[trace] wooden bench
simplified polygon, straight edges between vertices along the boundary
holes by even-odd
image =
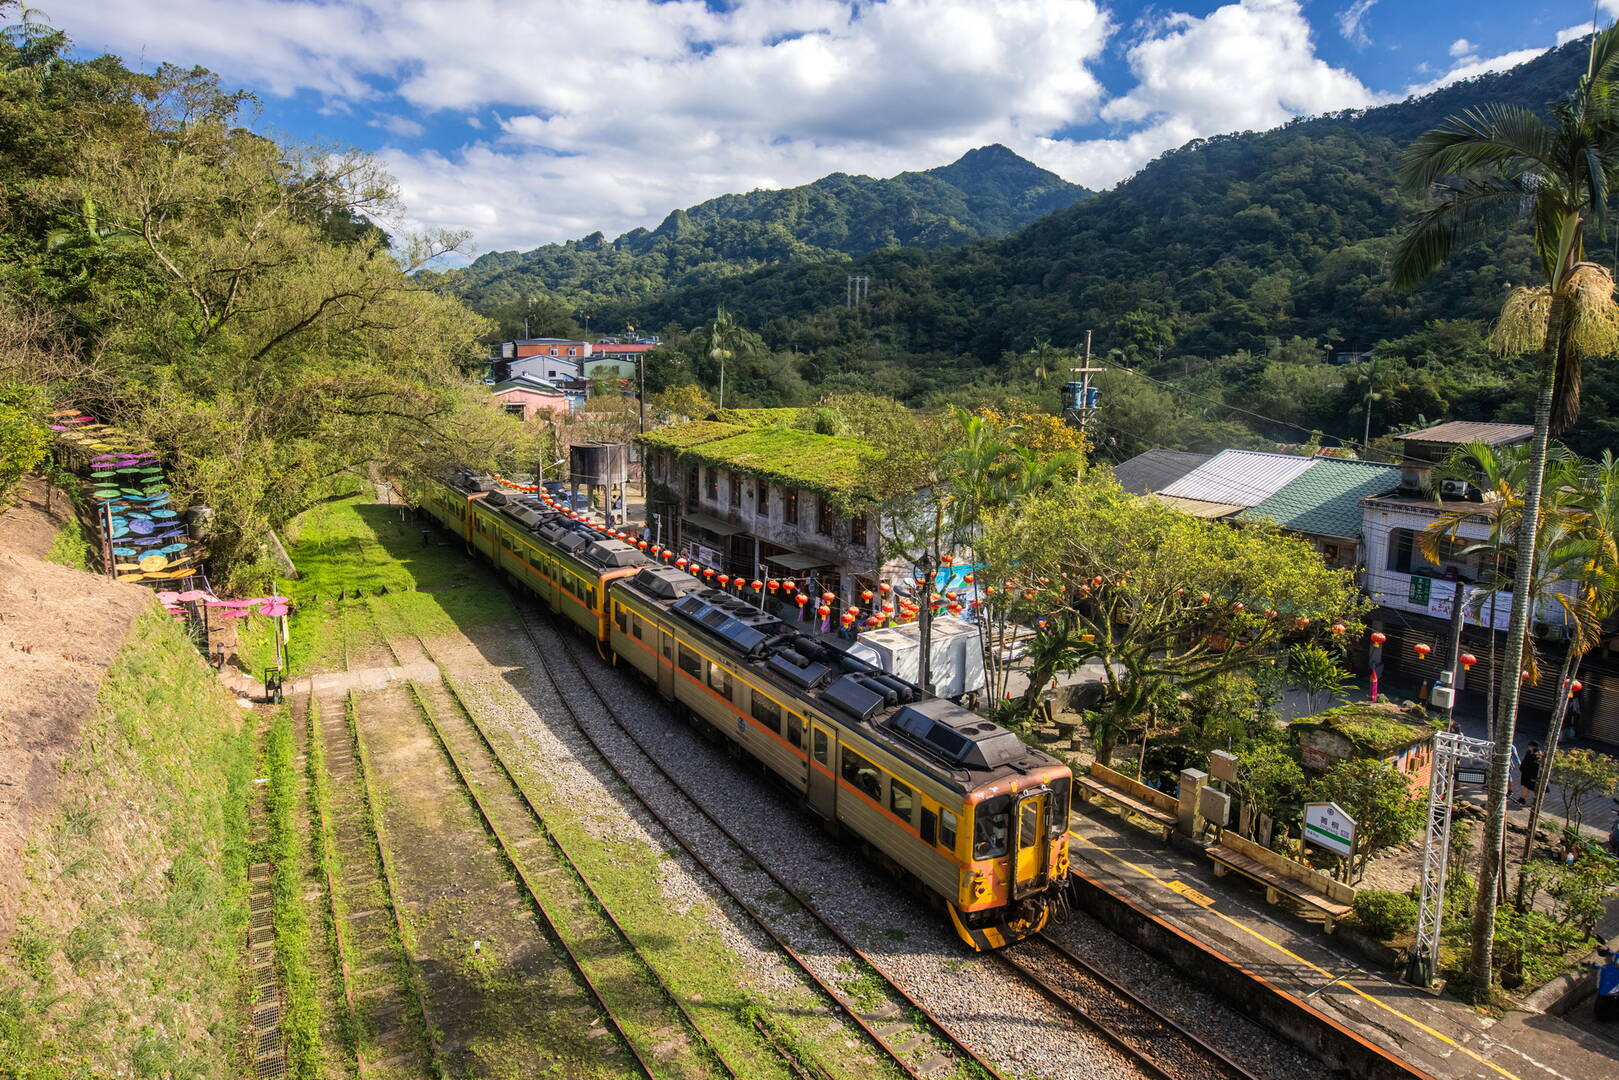
[[[1265,887],[1267,903],[1276,904],[1282,895],[1321,913],[1325,918],[1326,933],[1332,933],[1338,920],[1352,914],[1356,889],[1323,873],[1226,830],[1222,830],[1219,841],[1204,850],[1213,862],[1216,877],[1235,871]]]
[[[1092,763],[1088,775],[1075,776],[1076,795],[1087,801],[1093,796],[1102,798],[1118,806],[1129,815],[1134,815],[1151,823],[1166,843],[1177,823],[1177,800],[1099,763]]]

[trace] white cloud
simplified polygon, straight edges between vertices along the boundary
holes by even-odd
[[[416,138],[421,136],[426,130],[423,124],[417,121],[401,116],[387,114],[380,114],[370,122],[391,134],[401,138]]]
[[[1421,96],[1454,83],[1488,73],[1508,70],[1533,59],[1547,50],[1541,48],[1527,48],[1484,59],[1469,55],[1462,56],[1456,65],[1435,80],[1407,87],[1406,96]]]
[[[1449,55],[1455,59],[1472,55],[1476,52],[1476,46],[1466,38],[1459,38],[1452,43],[1449,48]]]
[[[1165,20],[1159,33],[1131,47],[1127,57],[1138,84],[1127,94],[1109,101],[1101,111],[1102,119],[1140,128],[1117,138],[1071,143],[1046,142],[1041,146],[1045,156],[1066,166],[1058,170],[1103,184],[1131,172],[1156,155],[1192,139],[1225,132],[1269,128],[1298,115],[1376,104],[1379,98],[1348,72],[1334,68],[1316,56],[1309,25],[1295,0],[1243,0],[1217,9],[1202,19],[1179,13]]]
[[[1364,46],[1371,44],[1371,40],[1365,30],[1363,23],[1372,8],[1379,0],[1355,0],[1349,7],[1337,13],[1337,22],[1341,33],[1344,38],[1357,45]]]
[[[400,180],[413,225],[471,228],[482,248],[526,246],[601,229],[610,236],[716,194],[800,183],[839,170],[879,175],[942,164],[973,147],[998,141],[1075,181],[1099,187],[1118,181],[1164,150],[1199,136],[1274,125],[1298,114],[1370,104],[1377,98],[1353,76],[1318,59],[1299,0],[1235,0],[1201,18],[1175,12],[1155,21],[1126,54],[1138,84],[1111,102],[1091,70],[1116,28],[1099,0],[745,0],[720,11],[698,0],[462,0],[450,5],[412,0],[232,0],[122,0],[111,18],[104,0],[54,0],[50,14],[82,44],[145,59],[204,64],[269,96],[312,92],[331,111],[354,113],[404,139],[425,133],[419,118],[450,109],[476,131],[476,141],[457,148],[381,151]],[[1101,120],[1115,127],[1112,137],[1075,141],[1062,133]],[[583,65],[560,68],[543,57],[577,57]]]

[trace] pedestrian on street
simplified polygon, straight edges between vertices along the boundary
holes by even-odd
[[[1605,959],[1603,963],[1593,965],[1597,970],[1597,995],[1595,1001],[1595,1019],[1599,1021],[1612,1022],[1619,1019],[1619,951],[1600,947],[1597,954]]]
[[[1541,765],[1541,761],[1537,743],[1531,742],[1520,763],[1520,783],[1523,789],[1523,794],[1518,801],[1520,805],[1533,797],[1534,789],[1538,781]]]

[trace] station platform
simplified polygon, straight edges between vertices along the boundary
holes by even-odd
[[[1396,972],[1375,969],[1324,931],[1322,924],[1266,902],[1263,888],[1235,874],[1218,879],[1207,856],[1160,843],[1157,835],[1134,827],[1107,811],[1088,806],[1071,818],[1071,861],[1081,879],[1078,904],[1148,950],[1174,962],[1272,1028],[1286,1031],[1340,1071],[1358,1077],[1431,1077],[1437,1080],[1585,1080],[1619,1076],[1619,1031],[1609,1036],[1585,1017],[1514,1011],[1498,1018],[1448,996],[1431,994],[1403,983]]]

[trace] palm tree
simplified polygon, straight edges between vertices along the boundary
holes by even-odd
[[[1396,249],[1392,277],[1396,287],[1412,288],[1447,261],[1455,245],[1501,215],[1526,216],[1531,222],[1545,284],[1513,291],[1505,305],[1495,344],[1504,351],[1525,351],[1538,345],[1534,431],[1523,498],[1511,616],[1501,683],[1501,711],[1492,756],[1478,900],[1475,906],[1470,971],[1476,993],[1487,994],[1493,983],[1493,949],[1512,746],[1519,698],[1523,643],[1530,620],[1529,593],[1549,436],[1572,422],[1578,413],[1580,364],[1584,356],[1610,353],[1619,339],[1611,272],[1585,260],[1584,233],[1587,221],[1600,223],[1619,161],[1619,104],[1613,79],[1619,72],[1619,28],[1611,27],[1593,37],[1587,71],[1569,97],[1553,106],[1551,123],[1525,108],[1495,104],[1469,110],[1418,137],[1401,160],[1400,179],[1405,188],[1431,195],[1431,203]]]
[[[1577,493],[1583,513],[1578,533],[1552,557],[1578,586],[1578,601],[1583,611],[1583,622],[1598,626],[1619,607],[1619,460],[1605,450],[1601,459],[1586,471]],[[1557,685],[1557,694],[1527,827],[1522,861],[1527,863],[1532,851],[1536,830],[1567,710],[1571,687],[1585,653],[1600,641],[1600,632],[1575,622],[1575,633],[1571,635]],[[1521,908],[1525,880],[1520,870],[1518,901]]]

